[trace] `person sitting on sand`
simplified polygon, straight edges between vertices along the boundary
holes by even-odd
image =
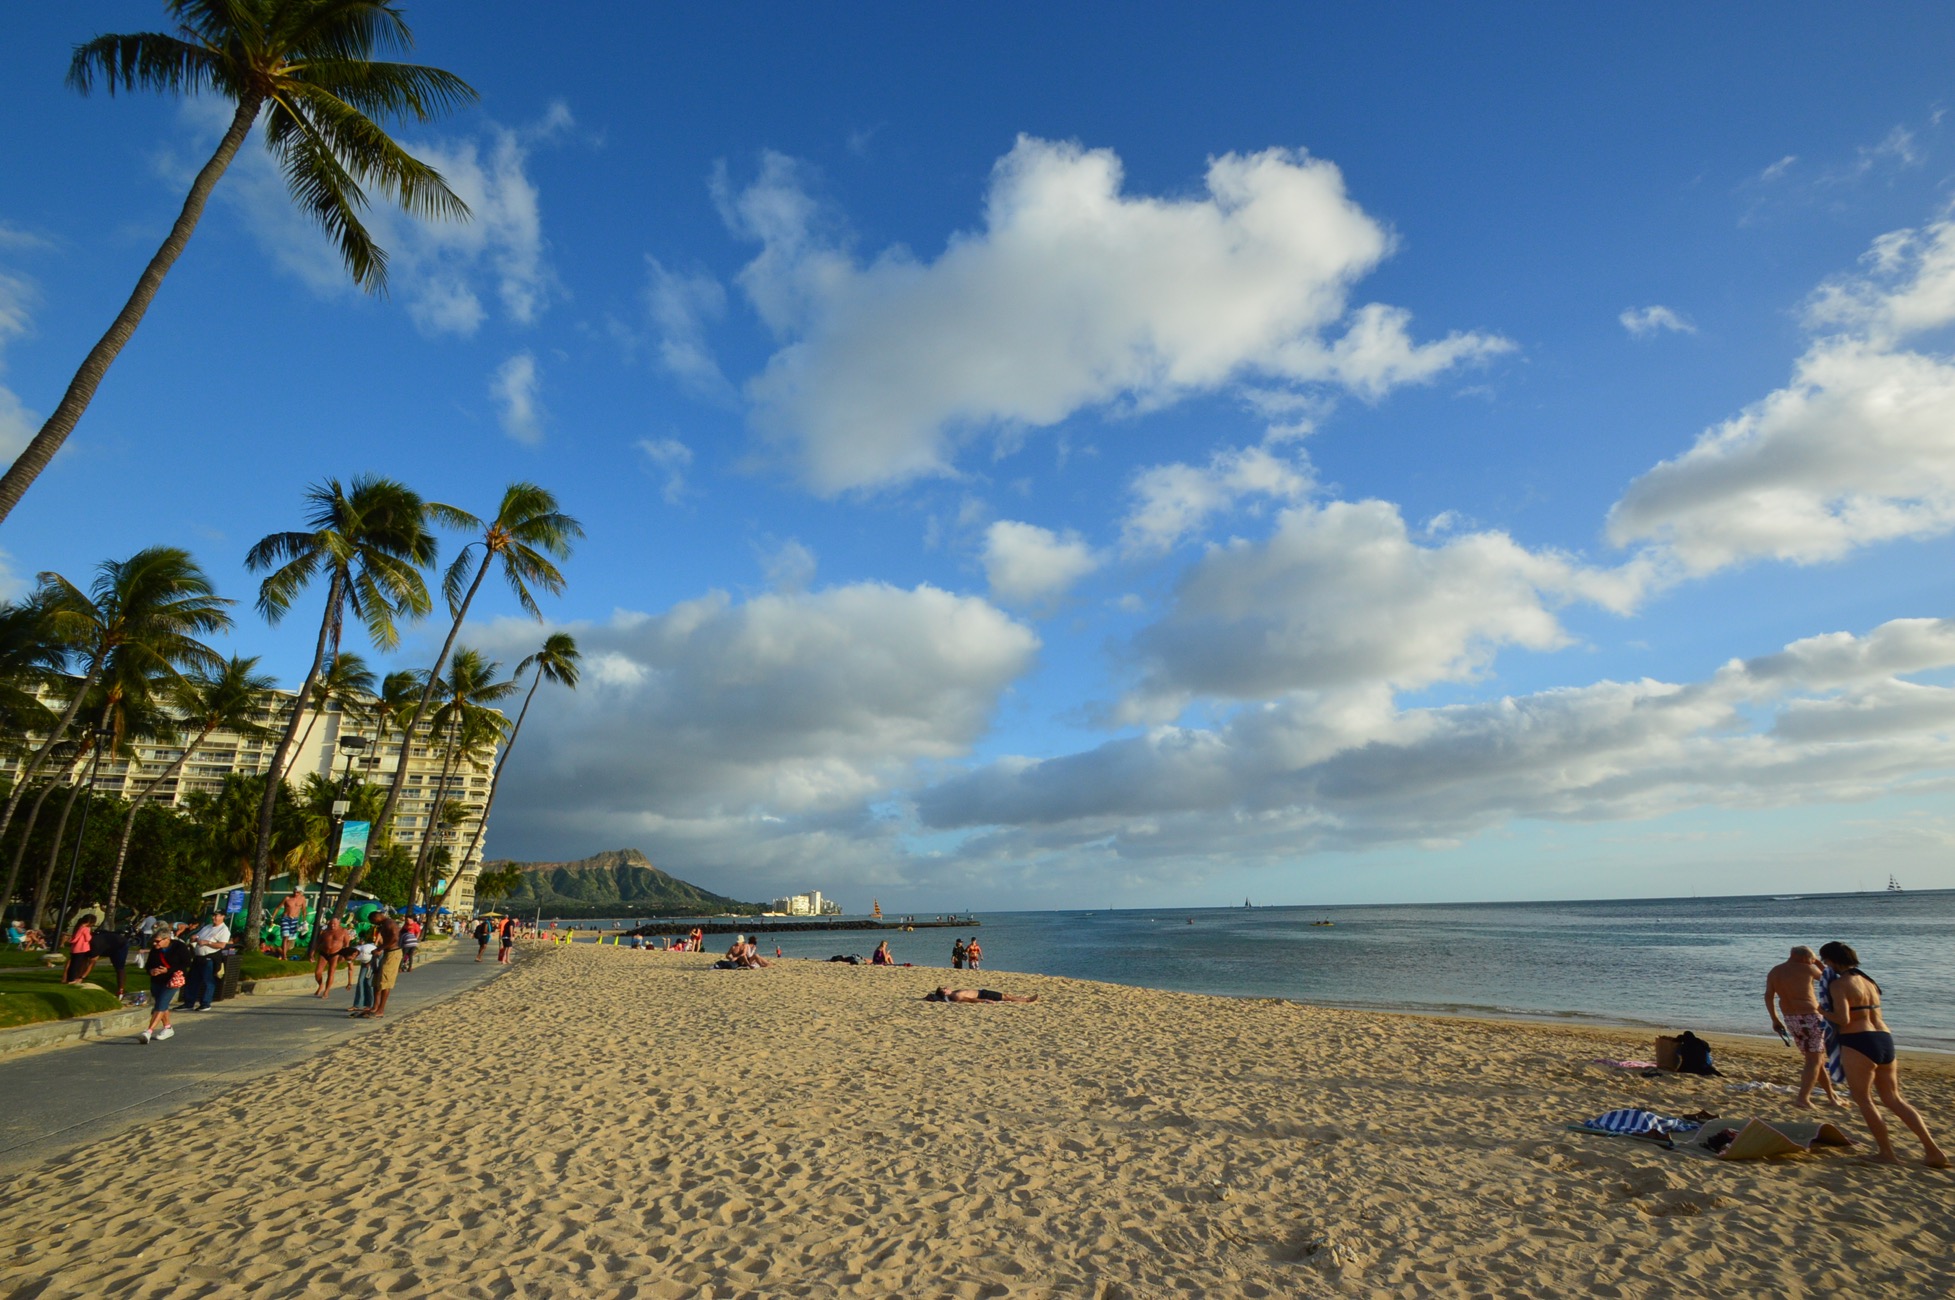
[[[1038,995],[1014,995],[987,989],[952,989],[940,987],[922,998],[926,1001],[960,1003],[1003,1002],[1031,1003],[1038,1001]]]
[[[870,964],[877,966],[891,966],[895,965],[887,940],[881,941],[871,956]]]
[[[1828,1102],[1837,1107],[1845,1104],[1838,1096],[1825,1066],[1827,1050],[1824,1019],[1819,1008],[1815,982],[1825,967],[1809,947],[1792,947],[1789,959],[1768,972],[1765,1001],[1773,1030],[1804,1055],[1804,1066],[1794,1107],[1811,1110],[1814,1085],[1823,1081]]]
[[[1877,1162],[1898,1163],[1887,1125],[1874,1104],[1876,1092],[1882,1105],[1899,1117],[1923,1144],[1926,1166],[1945,1169],[1950,1163],[1933,1139],[1917,1110],[1900,1096],[1894,1041],[1881,1013],[1884,998],[1876,982],[1860,970],[1856,951],[1838,940],[1823,945],[1818,955],[1837,975],[1831,986],[1832,1011],[1827,1016],[1838,1028],[1837,1038],[1851,1093],[1878,1145]]]

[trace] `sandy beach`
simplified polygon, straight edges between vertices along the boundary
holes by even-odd
[[[1731,1082],[1793,1079],[1797,1058],[1774,1045],[1714,1038],[1727,1079],[1639,1078],[1590,1061],[1650,1052],[1642,1033],[1383,1016],[991,972],[956,982],[1042,995],[1037,1005],[936,1005],[917,1000],[952,973],[788,962],[761,972],[713,972],[708,957],[528,946],[516,971],[308,1065],[241,1087],[208,1106],[9,1180],[0,1295],[940,1296],[1836,1294],[1939,1295],[1955,1290],[1955,1175],[1919,1168],[1871,1168],[1840,1152],[1742,1164],[1567,1130],[1566,1124],[1618,1106],[1792,1119],[1785,1097],[1727,1092]],[[1943,1059],[1907,1058],[1903,1084],[1943,1139],[1955,1138],[1955,1072]]]

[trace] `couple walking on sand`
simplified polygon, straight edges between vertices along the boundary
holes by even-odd
[[[1881,1015],[1882,995],[1878,984],[1860,969],[1857,952],[1837,941],[1824,944],[1816,954],[1806,946],[1792,948],[1788,960],[1769,971],[1765,999],[1774,1032],[1804,1055],[1804,1069],[1794,1106],[1811,1109],[1813,1088],[1821,1083],[1831,1105],[1844,1106],[1833,1086],[1835,1078],[1843,1078],[1877,1144],[1880,1162],[1898,1163],[1887,1124],[1876,1103],[1895,1114],[1922,1143],[1928,1166],[1947,1167],[1949,1163],[1915,1108],[1901,1096],[1893,1037]]]

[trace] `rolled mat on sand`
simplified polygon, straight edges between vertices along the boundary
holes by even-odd
[[[1816,1146],[1854,1147],[1855,1143],[1841,1129],[1828,1122],[1787,1122],[1775,1124],[1756,1119],[1737,1120],[1733,1119],[1708,1122],[1696,1136],[1697,1144],[1711,1148],[1720,1134],[1736,1131],[1729,1143],[1716,1151],[1717,1158],[1724,1160],[1747,1160],[1806,1153]]]

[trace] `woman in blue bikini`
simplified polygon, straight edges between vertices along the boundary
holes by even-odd
[[[1832,1010],[1826,1013],[1836,1027],[1841,1059],[1853,1097],[1877,1143],[1879,1162],[1898,1163],[1887,1125],[1875,1106],[1875,1096],[1913,1132],[1923,1145],[1927,1166],[1945,1169],[1950,1162],[1935,1143],[1918,1111],[1900,1095],[1894,1040],[1881,1014],[1882,993],[1873,979],[1860,970],[1858,956],[1850,946],[1836,941],[1822,946],[1819,956],[1838,975],[1831,985]]]

